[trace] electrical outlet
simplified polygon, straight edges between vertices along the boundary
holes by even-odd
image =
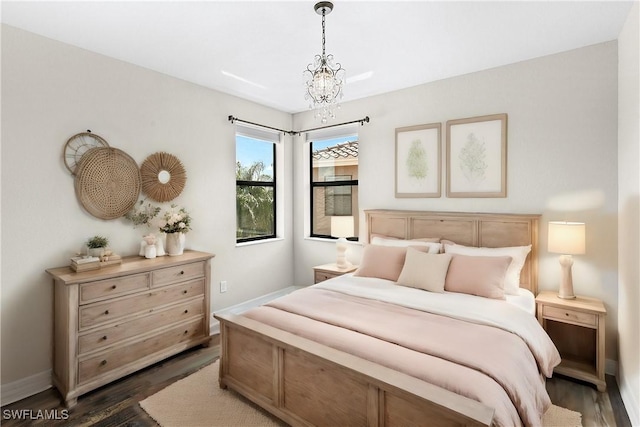
[[[220,293],[223,293],[227,291],[227,281],[221,281],[220,284]]]

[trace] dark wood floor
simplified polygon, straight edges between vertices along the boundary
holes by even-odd
[[[2,407],[2,415],[1,424],[6,427],[21,426],[47,426],[82,427],[86,426],[109,427],[149,427],[158,425],[139,407],[138,402],[159,391],[174,382],[189,375],[217,359],[221,350],[215,340],[210,347],[199,347],[180,354],[80,397],[76,406],[67,412],[61,404],[59,395],[53,388],[15,403]],[[555,377],[547,381],[547,388],[554,404],[583,413],[583,427],[632,427],[622,403],[617,385],[613,377],[607,377],[608,393],[600,393],[591,385],[560,377]],[[60,418],[57,420],[45,419],[43,414],[39,410],[46,411],[49,417]],[[12,418],[11,415],[22,414],[22,419]]]

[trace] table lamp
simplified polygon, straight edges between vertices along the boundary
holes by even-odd
[[[551,253],[560,253],[559,261],[562,269],[560,286],[558,294],[558,298],[571,299],[575,298],[573,291],[572,274],[571,270],[573,263],[572,255],[581,254],[585,254],[585,224],[577,222],[568,222],[550,221],[548,225],[548,251]]]
[[[338,238],[336,245],[337,251],[337,255],[336,264],[339,269],[345,269],[351,267],[351,263],[347,262],[345,255],[347,248],[347,237],[352,237],[354,233],[354,216],[331,216],[331,236]]]

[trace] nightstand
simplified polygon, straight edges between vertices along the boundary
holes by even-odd
[[[338,268],[334,262],[330,264],[326,264],[313,267],[314,273],[314,284],[327,280],[331,278],[340,276],[344,274],[352,272],[356,270],[358,266],[353,266],[345,268]]]
[[[560,299],[555,292],[543,291],[536,297],[537,309],[537,318],[556,346],[562,358],[561,364],[555,368],[554,372],[574,378],[595,384],[600,392],[606,391],[604,364],[605,366],[605,322],[606,310],[601,300],[578,296],[574,299]]]

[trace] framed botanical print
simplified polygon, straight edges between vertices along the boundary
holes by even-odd
[[[441,197],[441,123],[396,128],[395,165],[395,197],[400,198],[418,198]]]
[[[507,155],[507,114],[497,114],[484,116],[446,121],[446,138],[447,176],[446,193],[447,197],[460,198],[506,197]]]

